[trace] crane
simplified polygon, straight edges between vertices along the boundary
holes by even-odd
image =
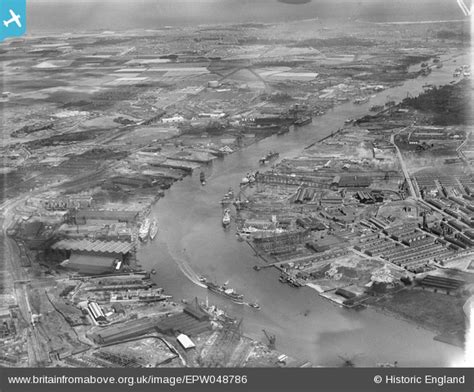
[[[359,354],[356,354],[351,357],[339,355],[338,356],[343,362],[342,367],[355,367],[355,359],[361,355],[363,354],[361,353],[357,353]]]
[[[265,329],[262,329],[263,332],[268,340],[268,348],[272,350],[276,349],[275,348],[276,335],[271,335],[266,332]]]

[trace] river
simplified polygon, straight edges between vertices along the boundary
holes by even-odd
[[[444,68],[434,70],[429,76],[407,81],[402,86],[385,90],[362,106],[349,103],[338,106],[324,115],[313,119],[313,123],[284,135],[270,137],[213,163],[206,171],[207,186],[201,187],[199,180],[199,171],[172,186],[152,209],[152,215],[158,219],[160,229],[156,240],[139,248],[138,259],[145,269],[155,268],[157,273],[154,277],[158,285],[177,300],[209,297],[209,301],[226,310],[233,316],[243,317],[242,327],[245,334],[261,341],[265,340],[262,329],[276,335],[276,349],[298,358],[311,361],[314,365],[339,366],[343,361],[338,357],[353,358],[356,366],[373,366],[378,363],[399,361],[400,366],[447,366],[462,357],[462,350],[433,340],[434,334],[411,324],[369,309],[358,312],[342,308],[319,296],[312,288],[297,289],[279,283],[276,269],[268,269],[257,272],[251,267],[261,263],[247,244],[236,240],[234,227],[224,232],[221,223],[222,212],[219,201],[231,185],[236,190],[241,179],[247,172],[258,169],[258,159],[271,149],[280,151],[280,159],[295,157],[309,144],[340,128],[346,118],[357,118],[368,113],[369,106],[385,103],[388,99],[401,100],[409,93],[413,96],[420,94],[424,83],[439,85],[451,82],[454,67],[469,63],[469,57],[464,55],[455,59],[444,57]],[[221,283],[228,281],[230,286],[243,293],[249,302],[258,301],[262,309],[258,311],[246,306],[238,305],[214,295],[196,283],[199,274]]]

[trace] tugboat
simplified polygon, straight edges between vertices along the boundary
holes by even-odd
[[[227,193],[226,193],[221,201],[221,204],[224,205],[231,204],[234,198],[234,193],[232,187],[230,187]]]
[[[290,127],[286,126],[283,126],[277,133],[277,135],[282,135],[290,131]]]
[[[230,209],[228,208],[227,207],[224,211],[223,217],[222,219],[222,223],[224,226],[225,227],[229,225],[231,220]]]
[[[256,303],[250,303],[247,305],[257,310],[260,310],[261,308],[259,304],[255,302]]]
[[[205,179],[205,175],[204,172],[201,171],[200,174],[200,181],[202,186],[204,186],[206,183]]]
[[[139,237],[141,241],[146,241],[147,238],[149,234],[150,228],[150,221],[147,217],[141,225],[139,231]]]
[[[235,303],[239,304],[243,304],[243,295],[241,294],[236,293],[234,289],[230,288],[227,288],[225,284],[221,286],[211,282],[206,282],[207,289],[214,293],[225,297],[231,300]]]
[[[269,151],[266,156],[261,158],[259,161],[260,164],[263,165],[269,162],[270,160],[275,159],[279,157],[279,153],[274,151]]]
[[[158,231],[158,225],[156,219],[153,219],[153,220],[150,227],[149,234],[150,239],[153,240],[155,237]]]

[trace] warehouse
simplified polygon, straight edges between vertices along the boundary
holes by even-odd
[[[464,281],[459,280],[440,276],[428,275],[422,279],[419,283],[423,288],[430,288],[437,292],[439,291],[446,292],[446,294],[450,294],[451,292],[459,290],[464,284]]]
[[[365,188],[370,186],[372,182],[371,178],[366,176],[362,176],[355,175],[351,176],[341,176],[340,179],[338,183],[338,187],[355,188]]]
[[[132,320],[116,325],[100,329],[100,330],[92,335],[92,340],[98,344],[105,345],[137,337],[154,330],[155,324],[154,320],[147,317],[143,317],[139,319]]]
[[[55,243],[51,247],[50,258],[60,260],[62,267],[74,270],[84,274],[92,275],[115,271],[116,267],[127,261],[131,254],[133,247],[132,243],[115,241],[95,241],[85,240],[66,239]]]
[[[126,211],[102,210],[84,209],[80,209],[72,217],[73,221],[77,224],[85,224],[91,221],[113,221],[131,223],[135,222],[138,216],[138,211]]]

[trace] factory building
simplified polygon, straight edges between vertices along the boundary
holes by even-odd
[[[89,302],[87,307],[90,313],[94,319],[97,323],[104,322],[106,321],[106,318],[100,306],[95,302],[90,301],[92,302]]]
[[[112,210],[104,210],[84,209],[80,209],[73,213],[71,219],[77,224],[84,224],[88,223],[92,221],[113,221],[131,223],[135,222],[138,216],[138,211],[126,211],[120,210],[116,211]]]
[[[436,292],[444,292],[449,295],[451,293],[457,291],[464,286],[464,282],[456,279],[439,276],[428,275],[422,279],[419,283],[423,288],[427,288],[431,289]]]
[[[138,319],[128,321],[124,323],[103,328],[91,335],[92,340],[98,344],[103,345],[114,343],[128,339],[131,339],[145,334],[148,332],[153,331],[156,323],[155,321],[147,317],[143,317]]]
[[[353,188],[366,188],[370,186],[372,182],[371,178],[367,176],[350,175],[343,175],[345,176],[341,176],[337,185],[338,187]]]

